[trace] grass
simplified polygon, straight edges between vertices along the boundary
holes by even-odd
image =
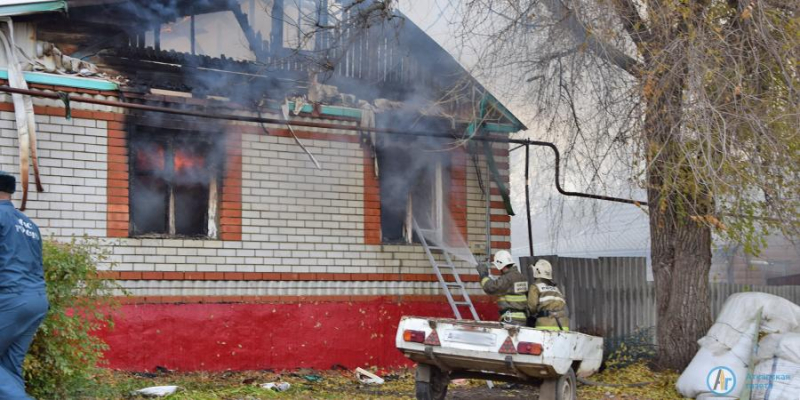
[[[76,399],[142,399],[146,397],[131,395],[136,390],[153,386],[176,385],[181,388],[177,393],[163,398],[169,400],[250,400],[273,399],[414,399],[414,376],[412,370],[403,370],[390,373],[380,373],[386,380],[385,385],[365,385],[356,380],[352,371],[321,371],[301,370],[292,372],[276,373],[268,371],[175,373],[171,372],[148,374],[101,370],[92,385],[77,395]],[[590,378],[592,381],[613,384],[624,384],[642,382],[656,382],[644,387],[579,386],[578,398],[592,400],[613,399],[661,400],[682,399],[673,386],[679,374],[672,372],[655,373],[641,362],[618,368],[610,368]],[[475,380],[457,386],[451,384],[451,390],[460,394],[458,398],[479,398],[486,395],[484,382]],[[260,384],[269,382],[288,382],[292,387],[284,393],[261,388]],[[499,392],[504,389],[495,388],[492,392],[492,399],[499,395],[505,398],[526,398],[531,395],[518,397],[512,391]]]
[[[162,398],[167,400],[270,399],[370,399],[377,398],[400,399],[413,399],[413,373],[406,371],[386,376],[386,383],[382,385],[365,385],[358,382],[350,371],[299,371],[281,374],[257,371],[210,373],[170,373],[148,374],[131,373],[105,370],[98,375],[95,383],[77,396],[78,399],[144,399],[145,397],[131,394],[136,390],[151,386],[176,385],[181,388],[177,393]],[[291,384],[289,391],[281,392],[261,388],[260,384],[269,382],[287,382]]]

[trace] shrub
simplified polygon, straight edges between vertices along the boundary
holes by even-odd
[[[47,316],[37,332],[25,361],[24,372],[29,394],[40,399],[68,398],[90,382],[102,358],[102,353],[108,346],[92,332],[113,326],[112,313],[117,304],[113,295],[121,288],[113,281],[98,278],[97,263],[108,261],[108,252],[100,247],[97,240],[85,239],[73,240],[69,244],[46,239],[43,249],[44,272],[50,309]]]

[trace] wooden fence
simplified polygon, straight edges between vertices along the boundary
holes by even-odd
[[[608,337],[618,337],[630,335],[638,330],[656,326],[655,293],[653,282],[646,282],[646,258],[616,257],[591,259],[544,256],[553,263],[555,280],[562,288],[567,299],[570,311],[572,328],[584,332],[598,334]],[[712,317],[716,317],[727,297],[737,292],[763,292],[780,296],[800,305],[800,286],[756,286],[748,285],[711,283],[709,299],[712,311]],[[522,266],[527,262],[523,259]]]

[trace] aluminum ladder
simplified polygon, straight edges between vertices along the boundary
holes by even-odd
[[[463,320],[461,311],[458,307],[464,307],[468,308],[474,321],[480,321],[478,314],[453,262],[450,254],[446,249],[436,246],[430,246],[423,234],[426,230],[421,229],[414,219],[413,224],[414,230],[419,240],[422,245],[435,273],[439,283],[443,290],[448,302],[452,309],[457,320]],[[434,256],[434,251],[442,252],[445,262],[443,263],[438,262]],[[453,276],[453,282],[447,281],[444,276]],[[443,274],[442,269],[448,270],[448,273]],[[455,300],[456,295],[462,299]]]

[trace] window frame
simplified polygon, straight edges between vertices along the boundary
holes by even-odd
[[[153,238],[199,240],[220,240],[220,217],[219,212],[221,205],[224,163],[224,157],[219,157],[219,161],[214,160],[213,152],[218,151],[213,137],[223,133],[198,132],[156,128],[152,127],[136,127],[129,131],[128,139],[129,143],[128,160],[129,176],[129,238]],[[186,141],[200,141],[206,148],[204,155],[206,162],[215,164],[205,166],[209,178],[207,204],[203,220],[204,231],[202,235],[181,234],[177,233],[176,220],[176,209],[175,198],[177,185],[174,180],[174,156],[175,150],[180,143]],[[160,178],[165,182],[168,192],[166,223],[167,232],[162,233],[158,232],[137,233],[135,223],[134,190],[137,177],[142,176],[155,175],[148,172],[137,172],[136,163],[136,148],[139,143],[160,143],[164,146],[165,156],[165,169],[170,168],[169,179]]]
[[[451,158],[449,153],[438,149],[431,148],[427,150],[436,152],[442,156],[432,166],[433,171],[431,205],[435,224],[434,228],[420,227],[420,229],[433,232],[433,237],[441,243],[447,239],[447,228],[445,224],[446,213],[449,209],[449,198],[447,194],[450,181]],[[386,209],[384,202],[387,193],[381,189],[380,193],[381,206],[380,223],[381,231],[380,236],[382,245],[411,245],[420,243],[419,239],[413,230],[414,207],[413,200],[413,189],[410,185],[406,194],[407,198],[402,218],[402,239],[393,239],[387,240],[384,234],[386,227],[384,213]],[[403,157],[412,157],[416,149],[405,148],[398,149],[387,143],[385,148],[376,143],[380,149],[376,149],[376,157],[387,157],[400,151],[404,152]],[[382,188],[384,184],[384,179],[393,179],[387,175],[386,164],[381,163],[377,179],[378,186]],[[425,150],[422,144],[419,149]]]

